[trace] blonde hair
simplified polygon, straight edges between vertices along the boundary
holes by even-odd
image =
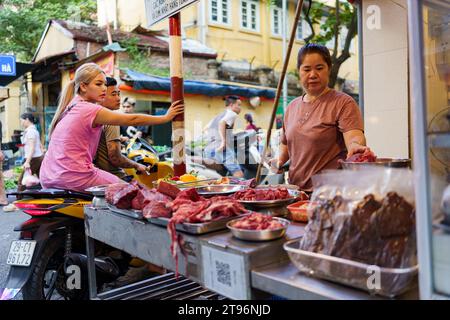
[[[61,119],[62,114],[65,112],[70,102],[79,91],[81,83],[89,84],[99,74],[104,72],[97,64],[93,63],[87,63],[82,65],[77,69],[75,73],[74,80],[70,81],[63,90],[59,99],[59,103],[56,111],[51,123],[50,127],[49,136],[51,136],[56,126]]]

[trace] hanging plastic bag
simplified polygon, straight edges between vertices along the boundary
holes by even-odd
[[[32,174],[31,169],[30,170],[29,168],[25,170],[24,175],[22,179],[22,185],[26,186],[28,188],[41,184],[39,178],[35,175]]]

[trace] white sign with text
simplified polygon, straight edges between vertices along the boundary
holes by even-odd
[[[150,27],[156,23],[166,18],[171,16],[187,6],[193,4],[199,0],[145,0],[145,7],[147,22],[147,27]]]

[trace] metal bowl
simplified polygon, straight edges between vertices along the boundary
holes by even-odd
[[[291,196],[290,198],[274,200],[256,200],[252,201],[244,200],[236,200],[240,203],[251,208],[260,209],[271,208],[276,207],[285,206],[294,202],[295,202],[301,193],[301,191],[296,190],[292,189],[288,189],[288,191]]]
[[[242,185],[220,184],[222,185],[212,185],[196,187],[198,194],[206,197],[210,196],[225,195],[229,195],[241,190],[246,189],[247,187],[243,185]]]
[[[411,168],[411,159],[405,159],[383,158],[377,158],[376,162],[344,162],[346,161],[341,162],[343,169],[355,170],[359,170],[364,169],[370,167],[379,167],[402,168]]]
[[[283,224],[283,228],[272,230],[250,230],[235,228],[231,225],[242,219],[236,219],[229,222],[227,224],[228,229],[232,232],[233,236],[237,238],[242,240],[259,241],[265,241],[277,239],[282,237],[285,235],[287,228],[290,223],[288,220],[282,218],[274,217],[272,218],[276,220]]]
[[[105,191],[108,186],[108,184],[103,184],[105,185],[100,185],[88,188],[89,189],[85,189],[85,191],[90,193],[94,195],[95,196],[105,196]]]

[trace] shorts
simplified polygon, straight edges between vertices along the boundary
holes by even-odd
[[[204,152],[204,157],[216,160],[216,163],[221,164],[223,164],[228,171],[232,174],[242,170],[239,164],[236,159],[235,153],[231,150],[227,149],[222,152],[217,152],[213,149],[211,150],[205,149]]]

